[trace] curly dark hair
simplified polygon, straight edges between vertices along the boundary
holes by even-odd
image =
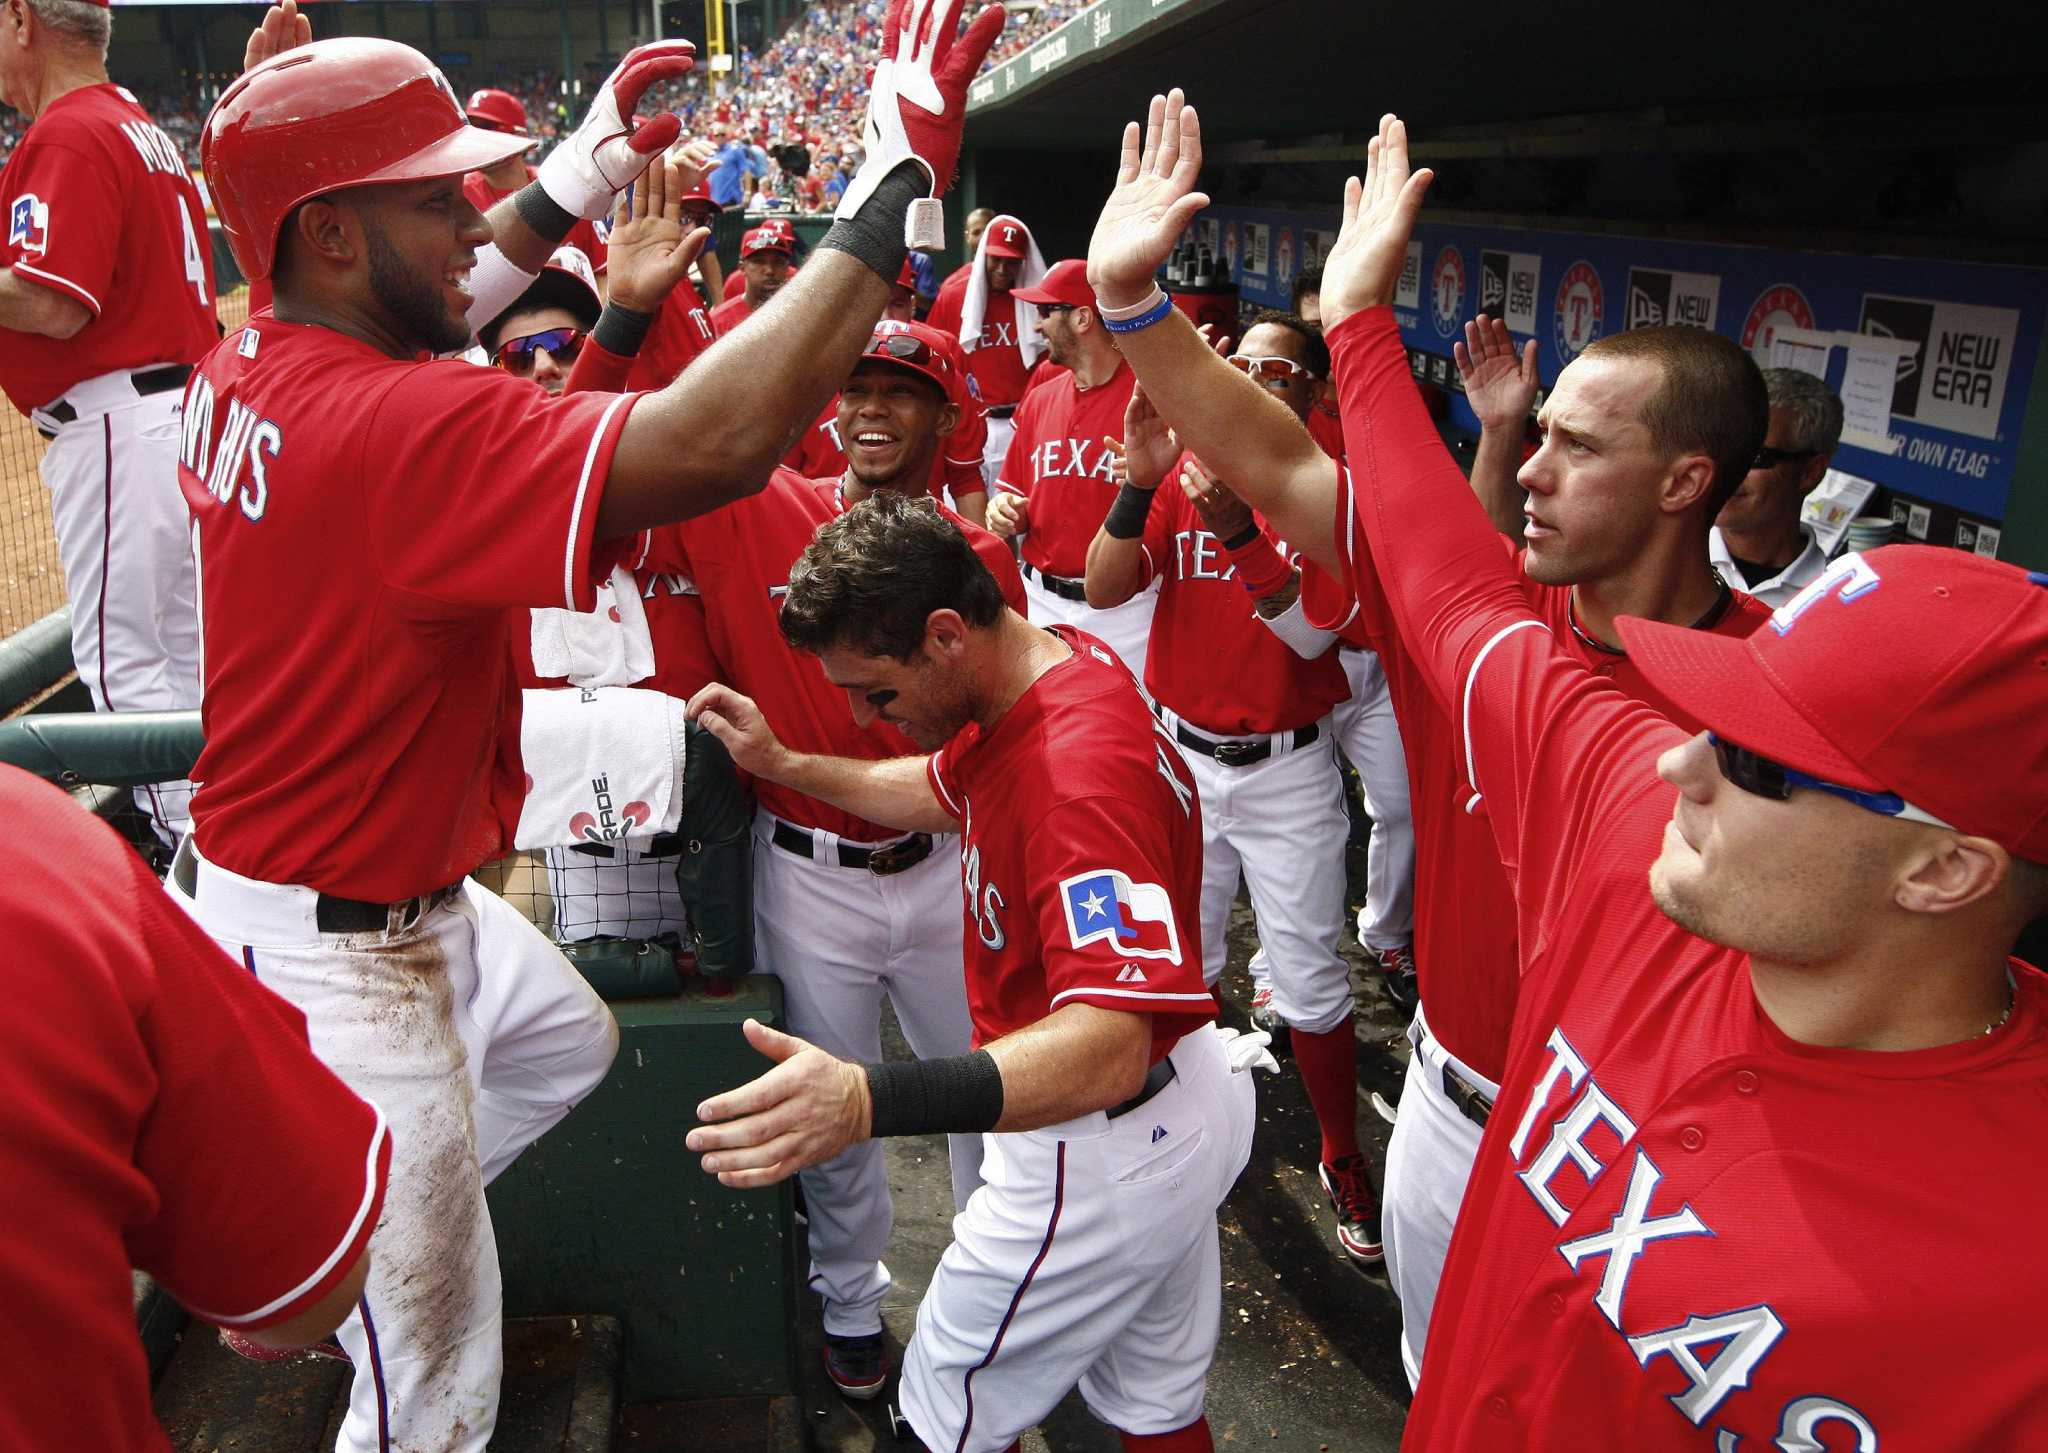
[[[924,642],[928,617],[937,610],[954,609],[971,627],[993,627],[1007,609],[1000,587],[959,527],[928,498],[913,499],[892,490],[879,490],[822,527],[792,569],[778,622],[790,646],[816,654],[837,647],[849,647],[864,655],[908,661]]]

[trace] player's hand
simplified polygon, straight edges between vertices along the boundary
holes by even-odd
[[[1180,485],[1202,519],[1205,528],[1220,541],[1232,538],[1253,522],[1252,510],[1225,485],[1213,478],[1191,455],[1184,463],[1178,476]]]
[[[1155,488],[1163,481],[1181,453],[1177,435],[1165,425],[1140,384],[1134,387],[1124,418],[1122,442],[1105,438],[1104,442],[1120,455],[1127,481],[1141,489]]]
[[[700,689],[685,705],[686,718],[697,721],[723,744],[737,766],[755,776],[779,782],[786,773],[785,763],[791,754],[778,738],[753,700],[716,681]]]
[[[941,196],[953,180],[959,153],[969,84],[1005,24],[1004,6],[985,5],[963,35],[957,31],[964,0],[891,0],[884,21],[881,51],[869,88],[869,104],[861,141],[865,159],[838,202],[837,215],[854,217],[884,179],[901,164],[914,160],[929,177],[929,197]]]
[[[715,164],[716,148],[707,138],[696,138],[672,147],[666,159],[675,172],[674,188],[678,196],[695,189]]]
[[[686,40],[658,41],[631,50],[599,90],[582,124],[552,150],[539,167],[537,179],[552,201],[574,215],[595,221],[609,213],[616,195],[630,184],[680,136],[681,119],[666,111],[636,123],[635,111],[643,93],[657,82],[679,78],[694,65],[694,45]]]
[[[1143,131],[1135,121],[1126,125],[1117,182],[1098,219],[1088,251],[1088,279],[1102,306],[1129,307],[1150,295],[1156,273],[1197,213],[1210,203],[1206,194],[1193,190],[1201,166],[1202,148],[1199,122],[1194,108],[1185,104],[1183,92],[1177,87],[1165,96],[1153,96]]]
[[[841,1060],[801,1040],[750,1019],[744,1021],[743,1032],[753,1048],[777,1063],[773,1069],[744,1085],[703,1102],[696,1108],[700,1126],[686,1134],[687,1149],[702,1154],[703,1169],[729,1188],[753,1188],[775,1184],[806,1167],[830,1159],[871,1134],[872,1110],[865,1072],[859,1064]]]
[[[1363,181],[1354,176],[1346,184],[1340,235],[1325,259],[1321,302],[1324,327],[1327,331],[1352,314],[1392,303],[1421,201],[1434,174],[1429,170],[1410,171],[1405,124],[1390,112],[1382,117],[1378,136],[1369,144],[1367,172]]]
[[[999,489],[991,492],[987,507],[986,529],[1001,538],[1011,538],[1028,530],[1028,504],[1024,497],[1007,490]]]
[[[662,162],[649,166],[627,191],[620,193],[609,243],[609,300],[621,307],[644,313],[654,313],[685,277],[711,233],[702,227],[685,232],[680,221],[680,197],[687,188],[682,186],[672,163]]]
[[[1519,427],[1530,413],[1539,384],[1536,340],[1531,338],[1519,356],[1504,322],[1482,313],[1465,325],[1464,340],[1454,344],[1454,357],[1468,402],[1483,428]]]
[[[310,19],[300,14],[295,0],[284,0],[269,6],[262,20],[252,32],[245,47],[244,72],[290,49],[310,43],[312,36]]]
[[[1209,346],[1221,356],[1228,356],[1233,340],[1229,335],[1218,336],[1214,322],[1206,322],[1198,325],[1197,332]]]

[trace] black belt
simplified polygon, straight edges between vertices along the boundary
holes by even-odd
[[[670,832],[655,835],[642,851],[648,856],[657,857],[679,856],[684,850],[684,841],[679,834]],[[609,859],[617,856],[612,844],[586,842],[570,845],[570,851],[598,858]]]
[[[1139,1092],[1128,1100],[1106,1112],[1106,1118],[1113,1120],[1142,1106],[1177,1078],[1177,1072],[1170,1058],[1164,1058],[1150,1068]]]
[[[996,419],[1009,419],[1016,413],[1017,404],[991,406],[984,410],[985,417]]]
[[[1053,575],[1027,563],[1022,563],[1019,568],[1025,576],[1036,581],[1051,594],[1070,600],[1085,603],[1087,598],[1085,584],[1081,581]]]
[[[193,369],[186,365],[171,365],[143,371],[130,375],[130,381],[139,397],[144,397],[183,387],[190,377]],[[68,425],[78,418],[77,410],[68,401],[60,401],[40,411],[60,425]],[[50,432],[39,428],[46,438],[55,437]]]
[[[388,931],[392,908],[415,910],[405,926],[409,927],[433,908],[453,897],[459,888],[459,883],[438,889],[420,897],[384,904],[344,898],[322,892],[316,896],[316,928],[322,933],[345,934]],[[177,888],[189,898],[197,901],[196,858],[188,838],[173,860],[171,876]]]
[[[838,862],[842,867],[866,870],[878,876],[887,876],[905,871],[928,858],[934,849],[934,839],[930,834],[919,832],[887,846],[871,848],[840,841],[837,845]],[[775,846],[793,855],[807,859],[813,859],[813,837],[812,832],[777,818],[770,838]]]
[[[1214,759],[1221,765],[1232,767],[1244,767],[1263,762],[1273,755],[1273,745],[1270,739],[1217,741],[1200,736],[1176,721],[1173,734],[1179,743]],[[1290,750],[1297,750],[1318,740],[1320,724],[1313,722],[1293,732]]]
[[[1476,1086],[1470,1084],[1446,1064],[1441,1067],[1442,1086],[1445,1094],[1466,1118],[1479,1126],[1484,1127],[1488,1121],[1493,1104],[1492,1099]]]

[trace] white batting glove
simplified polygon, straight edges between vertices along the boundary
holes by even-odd
[[[1233,1029],[1217,1026],[1216,1033],[1222,1043],[1233,1073],[1243,1073],[1252,1068],[1263,1069],[1275,1075],[1279,1074],[1279,1064],[1269,1050],[1271,1035],[1263,1031],[1241,1032]]]
[[[607,217],[617,193],[630,186],[680,135],[681,120],[666,111],[635,125],[634,112],[644,92],[654,83],[684,76],[694,65],[694,44],[685,40],[656,42],[631,50],[600,89],[583,123],[549,153],[538,169],[537,179],[552,202],[574,215],[593,221]]]
[[[870,100],[862,139],[865,161],[842,196],[836,214],[854,217],[884,179],[904,161],[916,161],[929,177],[929,198],[938,198],[953,179],[961,143],[967,87],[1003,26],[1006,11],[999,5],[986,6],[957,40],[955,35],[964,0],[892,0],[885,21],[881,55],[870,86]],[[936,227],[924,203],[913,207],[906,229],[909,247],[935,247],[943,244],[942,228]]]

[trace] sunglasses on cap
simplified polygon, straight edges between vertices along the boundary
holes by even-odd
[[[1226,362],[1264,384],[1283,382],[1292,378],[1311,380],[1315,377],[1305,366],[1294,360],[1276,356],[1258,356],[1242,354],[1227,355]]]
[[[1789,800],[1793,791],[1801,789],[1826,792],[1880,815],[1954,830],[1953,825],[1911,804],[1894,793],[1868,791],[1830,782],[1794,769],[1708,733],[1722,776],[1736,787],[1753,795],[1775,800]]]
[[[501,341],[493,359],[498,367],[520,376],[531,374],[536,364],[535,354],[545,350],[557,365],[572,365],[584,344],[585,332],[575,328],[557,328]]]
[[[1817,456],[1820,451],[1813,449],[1792,450],[1767,447],[1760,449],[1751,466],[1752,470],[1766,470],[1787,462],[1802,462]]]
[[[885,357],[904,362],[920,368],[936,368],[941,366],[937,361],[935,351],[930,344],[908,333],[891,333],[871,338],[862,355]]]

